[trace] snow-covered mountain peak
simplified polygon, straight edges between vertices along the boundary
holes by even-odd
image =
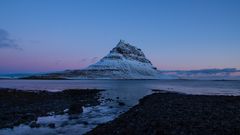
[[[145,56],[141,49],[138,48],[129,44],[122,40],[120,40],[120,42],[104,57],[97,62],[83,69],[75,70],[68,70],[60,73],[54,74],[50,74],[46,77],[53,77],[73,79],[158,79],[162,78],[158,71]]]
[[[115,57],[122,56],[127,59],[132,60],[141,61],[139,62],[147,63],[151,64],[151,63],[145,56],[141,49],[138,48],[130,44],[125,42],[124,40],[120,40],[116,47],[115,47],[111,50],[109,55],[106,57],[110,57],[114,56]]]
[[[127,44],[130,44],[126,42],[124,42],[126,41],[121,39],[117,45],[118,46],[123,46]]]
[[[104,57],[99,61],[96,63],[91,65],[85,69],[85,70],[93,72],[92,71],[102,74],[99,76],[103,77],[103,76],[107,78],[130,79],[154,79],[159,78],[159,74],[157,70],[145,56],[143,52],[138,48],[129,44],[122,40],[120,40],[120,42],[111,50],[109,54]]]

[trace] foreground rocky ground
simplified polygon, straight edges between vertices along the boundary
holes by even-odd
[[[99,99],[101,90],[93,89],[84,89],[86,90],[72,89],[66,90],[59,92],[35,91],[24,91],[20,90],[0,88],[0,128],[11,128],[18,125],[23,124],[30,124],[30,126],[37,127],[37,123],[33,122],[37,120],[37,117],[41,116],[45,116],[53,114],[60,114],[67,113],[70,115],[77,114],[82,112],[82,106],[94,106],[100,104]],[[54,127],[54,125],[49,125],[50,127]]]
[[[134,107],[114,120],[105,124],[100,125],[88,133],[86,135],[238,135],[240,132],[240,96],[215,96],[193,95],[187,95],[176,93],[171,93],[162,91],[158,91],[158,92],[151,95],[147,96],[140,100],[139,104]]]

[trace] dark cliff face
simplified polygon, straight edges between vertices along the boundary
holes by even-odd
[[[121,54],[124,58],[132,60],[136,60],[144,63],[148,63],[152,65],[151,63],[145,56],[141,49],[138,48],[127,43],[126,44],[123,40],[119,40],[121,41],[117,44],[117,46],[113,48],[110,52],[111,53],[116,53]]]

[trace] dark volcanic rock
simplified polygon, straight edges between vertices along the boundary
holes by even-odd
[[[155,93],[140,100],[140,103],[132,108],[128,111],[112,121],[98,126],[86,135],[98,135],[102,134],[107,135],[172,135],[236,135],[240,133],[240,96],[215,96],[193,95],[189,95],[173,93],[161,92],[163,93]]]
[[[86,90],[75,89],[65,90],[61,92],[34,91],[26,91],[11,89],[6,89],[2,88],[0,91],[0,128],[11,128],[18,125],[23,124],[29,124],[33,127],[37,127],[35,123],[29,123],[32,121],[36,121],[38,116],[47,116],[51,111],[54,114],[62,114],[65,109],[69,109],[71,113],[78,113],[82,112],[82,106],[94,106],[100,104],[98,100],[100,96],[100,90],[94,89],[84,89]]]
[[[124,106],[126,104],[123,102],[118,102],[119,107],[120,106]]]
[[[55,124],[53,123],[49,123],[48,126],[50,128],[55,128]]]
[[[86,121],[83,122],[84,125],[88,125],[89,123]]]
[[[39,128],[40,126],[41,125],[35,122],[37,121],[33,121],[28,125],[32,128]]]
[[[78,103],[74,103],[70,105],[68,113],[71,114],[78,114],[83,112],[82,106],[83,105]]]

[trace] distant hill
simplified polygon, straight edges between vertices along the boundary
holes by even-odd
[[[173,71],[161,71],[161,74],[172,77],[172,78],[185,79],[190,79],[207,80],[240,80],[240,70],[238,70],[234,68],[226,68],[224,69],[211,69],[193,70],[183,71],[179,70]]]

